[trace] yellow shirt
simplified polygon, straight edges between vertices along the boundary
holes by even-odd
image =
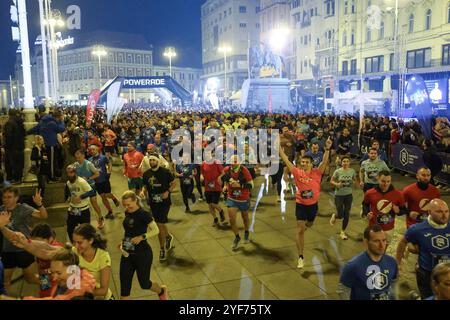
[[[79,267],[88,271],[93,275],[96,281],[96,287],[97,289],[101,287],[101,270],[107,267],[111,267],[111,259],[109,253],[106,251],[101,249],[97,249],[94,259],[90,262],[87,261],[80,255],[75,247],[72,247],[73,251],[78,255],[80,260]],[[112,291],[108,287],[108,291],[104,299],[106,300],[110,300],[112,296]],[[100,297],[96,297],[96,299],[101,299]]]

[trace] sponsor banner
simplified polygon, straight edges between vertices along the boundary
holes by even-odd
[[[395,168],[410,173],[415,174],[419,168],[425,166],[423,159],[423,151],[418,147],[409,145],[397,144],[393,146],[393,155],[392,163]],[[441,183],[449,184],[450,178],[450,154],[446,153],[436,153],[441,159],[443,163],[443,167],[441,172],[434,178]]]
[[[90,126],[94,117],[96,111],[96,107],[98,102],[100,98],[101,93],[99,89],[94,89],[89,96],[88,101],[86,112],[86,126]]]

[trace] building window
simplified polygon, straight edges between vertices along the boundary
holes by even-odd
[[[365,72],[368,73],[375,73],[384,71],[384,56],[376,56],[378,57],[374,57],[366,58],[365,63]]]
[[[353,59],[352,61],[351,59],[351,67],[350,74],[352,75],[356,75],[357,73],[357,59]]]
[[[442,63],[442,65],[450,65],[450,44],[448,44],[443,46]]]
[[[348,61],[343,61],[342,64],[342,74],[343,76],[347,76],[348,74]]]
[[[431,67],[431,48],[424,48],[426,49],[421,49],[412,51],[408,51],[407,56],[407,68],[412,69],[416,68],[420,68]]]
[[[352,30],[351,37],[351,45],[355,45],[355,32],[356,31]]]
[[[379,38],[380,39],[384,39],[385,31],[385,25],[383,20],[380,25]]]
[[[240,28],[246,28],[247,26],[247,24],[245,23],[240,23]]]
[[[260,6],[257,6],[256,9],[256,13],[259,13],[261,10]]]
[[[366,42],[370,42],[371,40],[371,29],[369,26],[366,31]]]
[[[343,36],[343,46],[347,46],[347,33],[348,32],[344,31]]]
[[[408,29],[409,33],[413,33],[414,31],[414,14],[411,14],[409,17],[409,27]]]
[[[426,15],[425,31],[426,30],[430,30],[431,28],[432,11],[431,9],[428,9]]]
[[[246,13],[247,11],[247,7],[245,6],[240,6],[239,8],[239,12],[242,13]]]
[[[334,16],[335,14],[335,0],[327,0],[326,3],[326,15],[329,16]]]
[[[393,71],[395,70],[395,64],[394,57],[395,57],[394,53],[391,53],[390,56],[390,69],[388,70]]]
[[[352,4],[351,11],[352,9],[352,14],[355,14],[356,12],[356,0],[352,0]]]
[[[344,3],[344,15],[347,15],[348,13],[348,0],[346,0]]]

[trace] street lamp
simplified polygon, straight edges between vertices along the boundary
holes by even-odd
[[[107,55],[107,51],[102,47],[97,47],[96,49],[92,51],[92,54],[98,57],[98,61],[99,77],[99,88],[100,88],[102,84],[101,79],[102,78],[101,71],[101,57],[105,56]]]
[[[177,55],[177,54],[174,47],[166,47],[163,56],[169,59],[169,71],[171,78],[172,76],[172,58],[176,57]]]
[[[55,103],[59,98],[59,79],[58,60],[58,56],[57,49],[63,46],[57,42],[56,37],[55,28],[61,28],[65,26],[65,23],[59,10],[50,8],[50,2],[47,3],[48,9],[48,15],[47,19],[42,22],[49,27],[50,39],[49,47],[51,53],[50,74],[52,85],[52,93]]]
[[[232,48],[226,45],[224,45],[218,48],[218,50],[219,52],[224,54],[224,99],[228,98],[227,97],[228,90],[227,71],[227,54],[232,52]]]

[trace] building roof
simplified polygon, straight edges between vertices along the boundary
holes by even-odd
[[[128,49],[135,50],[153,50],[153,46],[149,44],[145,37],[139,34],[135,34],[119,32],[105,31],[92,31],[94,32],[79,33],[72,35],[75,39],[74,44],[61,49],[61,51],[70,50],[100,45],[107,47]]]

